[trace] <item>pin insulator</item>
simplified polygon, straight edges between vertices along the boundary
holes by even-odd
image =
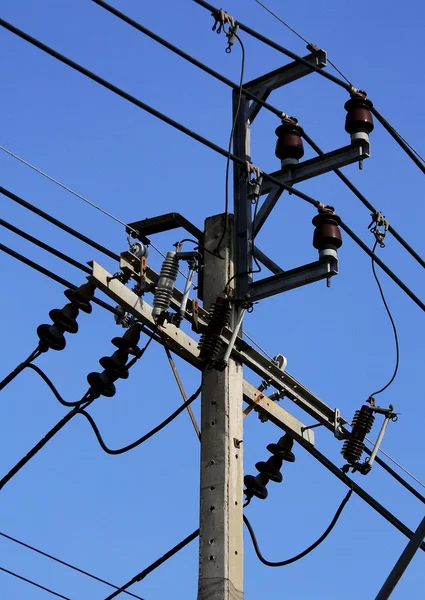
[[[282,119],[282,124],[278,127],[275,132],[278,137],[276,144],[275,156],[281,160],[282,167],[288,164],[297,164],[300,158],[302,158],[304,154],[303,141],[302,142],[303,129],[298,124],[296,119],[292,118]]]
[[[339,225],[341,222],[341,218],[335,214],[333,206],[326,206],[318,208],[318,214],[313,218],[312,222],[315,227],[313,239],[313,246],[321,252],[328,249],[335,250],[341,247],[342,243],[342,237]]]
[[[364,449],[364,440],[366,436],[370,431],[373,425],[375,418],[373,410],[369,405],[363,405],[360,410],[356,411],[352,423],[352,430],[348,439],[345,440],[341,453],[345,459],[350,464],[356,464],[360,459]]]
[[[345,125],[345,129],[351,136],[352,142],[357,139],[369,141],[369,133],[373,132],[374,126],[373,119],[371,111],[373,104],[370,100],[366,98],[366,92],[362,91],[351,92],[351,98],[346,102],[344,106],[347,111]]]

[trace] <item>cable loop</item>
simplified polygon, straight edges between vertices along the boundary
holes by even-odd
[[[368,228],[375,237],[377,242],[381,248],[385,247],[384,239],[389,228],[389,222],[381,212],[377,211],[378,212],[371,213],[372,220],[368,227]]]

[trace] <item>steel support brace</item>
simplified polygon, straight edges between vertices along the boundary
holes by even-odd
[[[252,206],[249,197],[249,184],[248,171],[234,161],[233,165],[234,187],[234,258],[236,275],[235,290],[237,297],[244,297],[248,291],[249,285],[252,279],[252,241],[251,237],[252,229]],[[250,153],[250,123],[248,119],[249,101],[243,94],[240,99],[238,92],[233,92],[232,98],[233,102],[233,120],[235,124],[233,143],[233,154],[247,162],[251,162]]]
[[[321,260],[301,266],[267,278],[255,282],[250,285],[250,291],[248,295],[250,301],[257,301],[261,299],[318,281],[338,274],[338,262],[335,258],[328,261]]]
[[[299,163],[295,165],[290,165],[283,170],[277,171],[269,174],[282,182],[289,185],[293,185],[300,182],[326,173],[370,157],[370,147],[368,143],[363,141],[361,144],[349,145],[333,151]],[[275,185],[267,180],[264,180],[261,190],[261,195],[268,194],[275,190]]]
[[[272,91],[303,77],[313,72],[307,65],[297,62],[292,62],[271,72],[244,84],[244,88],[257,96],[257,97],[265,102]],[[326,52],[320,49],[308,55],[304,59],[315,66],[321,68],[325,67],[327,63]],[[251,104],[248,115],[249,120],[252,123],[262,107],[254,101]]]

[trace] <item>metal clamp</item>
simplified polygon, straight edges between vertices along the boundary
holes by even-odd
[[[389,222],[382,213],[378,211],[379,212],[371,213],[372,220],[368,227],[368,228],[375,237],[381,248],[385,248],[384,240],[387,232],[389,228]]]

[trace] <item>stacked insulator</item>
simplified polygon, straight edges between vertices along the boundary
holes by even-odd
[[[333,206],[326,206],[318,208],[318,214],[313,218],[312,222],[315,227],[313,239],[313,246],[319,250],[319,257],[322,258],[328,256],[336,258],[337,256],[337,249],[342,246],[342,237],[339,225],[341,222],[341,218],[335,214]]]
[[[374,125],[371,110],[373,106],[372,102],[366,98],[366,92],[362,91],[351,92],[351,98],[346,102],[344,106],[347,111],[347,114],[345,124],[345,129],[351,136],[352,143],[363,140],[369,142],[369,134],[374,130]]]
[[[207,363],[211,363],[217,360],[222,345],[221,334],[224,328],[228,325],[231,311],[230,298],[219,295],[215,303],[212,304],[209,311],[209,320],[206,331],[202,335],[198,347],[200,351],[199,358]]]
[[[359,461],[364,450],[364,440],[366,436],[370,431],[373,425],[375,417],[372,407],[364,404],[360,410],[356,411],[352,423],[352,430],[348,439],[345,440],[341,453],[349,465],[353,465]]]
[[[284,461],[291,462],[295,462],[295,457],[292,451],[293,443],[293,439],[289,434],[285,434],[276,444],[268,444],[267,449],[272,455],[267,461],[263,461],[256,463],[255,468],[259,471],[259,475],[255,476],[251,475],[245,475],[244,480],[246,488],[245,493],[248,499],[254,496],[260,499],[266,499],[268,495],[267,485],[270,480],[281,484],[283,477],[280,471]]]
[[[113,397],[116,392],[114,382],[120,379],[127,379],[130,374],[126,365],[129,355],[138,356],[140,351],[137,345],[140,338],[140,328],[137,324],[132,326],[126,331],[122,337],[114,337],[111,343],[119,349],[110,356],[103,357],[98,361],[103,368],[103,372],[92,372],[86,377],[92,391],[98,395],[102,395],[108,397]]]
[[[178,259],[175,251],[168,251],[162,265],[158,282],[155,290],[152,314],[155,322],[159,321],[170,306],[173,291],[178,272]]]
[[[66,347],[65,332],[73,334],[77,333],[78,329],[78,324],[76,320],[80,310],[86,313],[91,313],[92,309],[90,302],[94,296],[94,293],[96,288],[94,284],[88,282],[73,290],[69,289],[64,292],[65,295],[70,302],[61,309],[54,309],[48,313],[53,322],[53,325],[43,324],[38,327],[37,332],[41,342],[48,348],[55,350],[62,350]]]
[[[275,154],[281,161],[282,169],[285,165],[298,164],[300,158],[302,158],[304,154],[303,141],[302,142],[303,129],[298,124],[297,120],[293,117],[282,120],[282,124],[274,131],[278,137],[276,144]]]

